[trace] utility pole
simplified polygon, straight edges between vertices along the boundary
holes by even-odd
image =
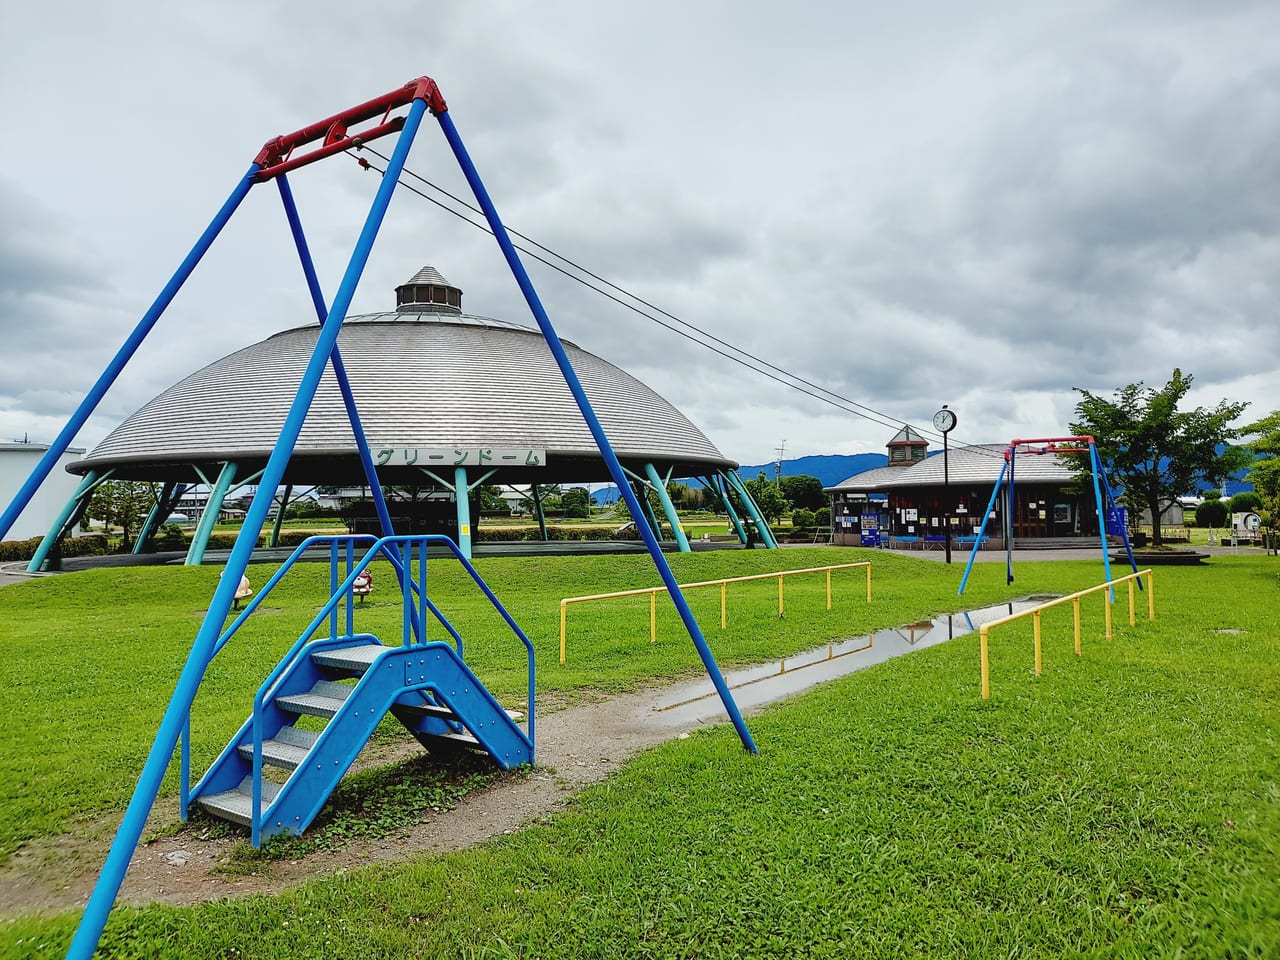
[[[784,457],[786,440],[784,439],[780,447],[775,448],[778,455],[775,461],[775,481],[780,487],[781,472],[782,462]]]

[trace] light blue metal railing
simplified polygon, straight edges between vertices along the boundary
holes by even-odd
[[[460,658],[464,656],[461,634],[427,596],[427,562],[429,545],[443,546],[458,561],[526,648],[528,677],[527,691],[528,737],[531,744],[535,743],[536,664],[532,643],[453,540],[440,534],[375,538],[368,534],[352,535],[311,537],[303,540],[218,639],[209,661],[215,657],[294,565],[311,549],[325,544],[329,545],[330,597],[256,691],[252,719],[253,744],[252,825],[254,846],[259,842],[262,784],[262,713],[264,704],[273,697],[280,680],[304,652],[308,655],[320,646],[347,645],[353,640],[378,638],[354,632],[354,582],[380,554],[395,566],[402,585],[402,644],[407,647],[425,642],[427,610],[451,635]],[[180,814],[185,821],[190,801],[190,710],[182,731]],[[338,605],[345,600],[345,632],[338,631]],[[313,639],[327,618],[330,623],[329,637],[319,640]],[[371,544],[359,561],[353,563],[356,543]],[[411,576],[415,549],[418,562],[418,577]]]

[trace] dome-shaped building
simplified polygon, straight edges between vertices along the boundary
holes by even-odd
[[[461,291],[429,266],[396,289],[396,310],[346,317],[337,344],[381,485],[414,491],[392,511],[398,533],[437,530],[470,540],[468,493],[480,484],[533,485],[610,481],[608,469],[538,328],[461,312]],[[67,468],[71,473],[164,483],[166,493],[157,515],[167,516],[184,485],[206,484],[212,492],[204,513],[216,515],[228,490],[252,482],[268,460],[321,328],[312,324],[283,331],[220,359],[173,385],[135,412],[82,459]],[[718,494],[739,486],[732,462],[678,409],[627,372],[567,341],[562,342],[622,464],[634,479],[666,496],[663,481],[672,477],[706,477]],[[317,392],[283,479],[290,486],[359,486],[366,482],[351,423],[333,371],[329,369]],[[193,557],[198,560],[204,545],[192,542]]]

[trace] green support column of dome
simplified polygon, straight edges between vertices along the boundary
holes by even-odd
[[[201,564],[210,537],[220,514],[223,502],[233,483],[237,467],[236,462],[224,462],[216,482],[212,485],[206,506],[192,539],[184,565],[197,566]]]
[[[655,467],[651,462],[646,462],[643,467],[652,487],[656,492],[669,524],[673,532],[673,536],[681,552],[691,552],[691,548],[687,538],[681,526],[678,514],[666,488]]]

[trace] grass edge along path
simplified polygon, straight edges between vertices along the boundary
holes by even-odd
[[[212,903],[198,908],[123,910],[113,916],[103,943],[105,956],[372,957],[430,956],[643,957],[831,956],[1112,957],[1268,957],[1280,954],[1280,790],[1275,745],[1279,684],[1274,563],[1226,557],[1211,567],[1159,576],[1156,624],[1117,622],[1114,642],[1086,641],[1084,658],[1071,655],[1070,614],[1045,622],[1045,674],[1031,678],[1025,636],[993,649],[994,698],[979,702],[973,644],[952,642],[844,678],[752,719],[765,752],[750,758],[725,726],[648,752],[551,821],[460,855],[429,857],[318,879],[285,895]],[[58,956],[66,947],[74,917],[9,922],[0,956]]]
[[[221,568],[140,567],[84,571],[0,589],[0,690],[0,781],[11,788],[0,793],[0,864],[29,840],[75,831],[126,803]],[[1026,583],[1010,589],[994,571],[962,599],[954,595],[954,577],[934,563],[869,551],[822,548],[779,551],[725,551],[671,557],[677,575],[687,581],[868,558],[874,561],[875,603],[866,604],[862,569],[836,573],[832,612],[825,609],[825,577],[793,578],[787,585],[787,616],[776,616],[776,586],[767,581],[732,589],[729,630],[720,631],[718,591],[692,591],[689,599],[723,668],[787,656],[825,642],[923,618],[941,610],[967,609],[1030,589]],[[574,618],[571,661],[558,665],[559,598],[569,595],[658,583],[649,557],[625,555],[613,557],[490,558],[477,565],[537,647],[539,708],[605,696],[703,673],[701,664],[669,600],[659,604],[659,643],[649,644],[647,599],[596,605]],[[210,667],[193,710],[193,774],[198,777],[246,717],[253,691],[327,597],[327,565],[307,563],[286,579]],[[507,705],[520,708],[527,683],[522,649],[504,624],[451,560],[429,564],[432,595],[466,637],[466,658],[489,688]],[[356,626],[395,642],[401,626],[391,573],[378,570],[374,597],[356,607]],[[1054,582],[1090,582],[1100,564],[1065,564],[1054,570]],[[159,802],[173,807],[178,781],[172,764]],[[251,567],[251,578],[260,586],[274,566]],[[381,735],[402,736],[398,726],[387,723]]]

